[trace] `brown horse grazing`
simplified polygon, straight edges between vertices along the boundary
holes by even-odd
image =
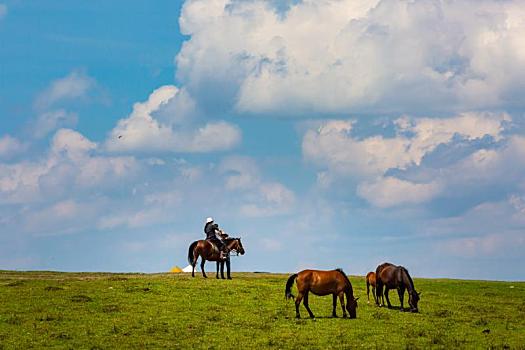
[[[384,296],[386,297],[389,309],[392,307],[388,296],[388,291],[391,289],[397,289],[400,301],[400,310],[404,312],[403,301],[405,289],[407,290],[409,298],[408,303],[409,303],[411,312],[418,312],[418,302],[420,299],[420,294],[415,289],[412,278],[410,276],[407,269],[402,266],[397,266],[387,263],[379,266],[376,270],[376,293],[377,297],[376,301],[380,307],[384,305],[383,290],[383,286],[385,290]],[[379,297],[382,296],[382,304],[379,304]]]
[[[357,300],[360,298],[354,298],[352,285],[348,278],[341,268],[331,271],[309,270],[304,270],[296,274],[291,275],[287,281],[285,291],[285,298],[294,298],[291,289],[295,280],[297,281],[298,295],[295,300],[296,318],[300,318],[299,307],[304,297],[304,305],[311,318],[315,317],[310,308],[308,302],[308,295],[310,291],[315,295],[324,296],[329,294],[333,294],[333,307],[332,316],[337,317],[336,313],[337,295],[340,301],[343,312],[343,317],[347,316],[346,312],[347,310],[351,318],[356,318]],[[344,303],[344,295],[346,295],[347,302],[346,309]]]
[[[376,286],[375,301],[378,306],[381,304],[381,302],[379,299],[380,295],[382,300],[382,305],[384,305],[385,301],[384,300],[384,296],[382,293],[380,294],[377,293],[377,277],[382,269],[388,266],[394,266],[393,264],[386,262],[385,262],[381,264],[376,268],[375,277],[376,275]]]
[[[189,247],[188,254],[188,260],[192,268],[192,277],[195,277],[195,268],[198,258],[201,257],[201,264],[200,264],[202,272],[204,278],[207,278],[204,268],[205,262],[206,260],[211,261],[217,261],[217,273],[216,278],[219,278],[219,265],[221,268],[221,278],[224,279],[224,263],[226,263],[227,269],[227,278],[231,280],[230,269],[231,267],[230,262],[230,258],[229,254],[225,261],[220,259],[220,250],[213,244],[206,240],[194,241]],[[239,254],[244,255],[245,251],[241,242],[241,238],[225,238],[224,242],[230,251],[235,251]]]
[[[368,272],[366,276],[366,281],[368,304],[370,303],[369,296],[370,290],[370,286],[372,286],[372,292],[374,300],[376,300],[376,276],[375,272]]]

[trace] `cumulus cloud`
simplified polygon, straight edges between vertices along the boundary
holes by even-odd
[[[76,113],[72,113],[67,111],[63,109],[59,109],[42,113],[38,116],[36,120],[31,127],[33,134],[36,138],[41,138],[47,136],[51,132],[56,130],[60,128],[68,128],[76,126],[78,121],[78,117]]]
[[[426,184],[424,183],[414,183],[387,176],[375,182],[364,182],[359,185],[357,189],[357,194],[372,204],[378,207],[388,207],[405,204],[415,204],[427,201],[440,192],[440,185],[434,182]]]
[[[23,161],[11,164],[0,163],[0,203],[28,203],[48,200],[52,197],[60,196],[75,190],[106,188],[133,175],[137,172],[138,165],[134,157],[111,157],[94,154],[98,145],[77,132],[69,129],[60,129],[55,134],[51,142],[50,148],[46,156],[34,161]]]
[[[195,103],[187,93],[170,84],[159,88],[152,92],[147,101],[140,103],[136,103],[130,116],[119,121],[117,125],[111,132],[106,144],[108,150],[114,152],[152,152],[156,151],[167,152],[206,152],[226,150],[235,146],[241,141],[241,133],[238,127],[224,121],[212,121],[200,126],[196,125],[191,119],[195,109]]]
[[[362,139],[352,136],[353,121],[339,120],[324,122],[318,130],[308,130],[303,137],[302,148],[305,159],[337,173],[358,176],[383,175],[388,169],[406,169],[411,166],[420,165],[424,157],[432,152],[440,145],[450,143],[456,136],[468,141],[490,136],[495,140],[499,140],[505,124],[511,120],[510,116],[504,113],[500,114],[490,113],[464,113],[451,118],[415,118],[403,117],[395,120],[396,135],[392,137],[385,137],[381,135],[370,136]]]
[[[262,113],[287,111],[290,115],[308,112],[337,113],[370,111],[375,112],[395,112],[416,114],[431,111],[447,112],[477,108],[498,108],[524,106],[521,96],[525,88],[525,50],[521,41],[525,34],[525,10],[520,1],[483,1],[472,8],[472,1],[412,1],[368,0],[299,1],[292,4],[283,12],[268,1],[188,0],[184,4],[179,22],[182,32],[190,36],[177,57],[177,76],[199,101],[214,108],[223,105],[241,112]]]
[[[35,107],[38,109],[45,109],[59,102],[85,97],[89,91],[95,84],[95,80],[83,72],[81,71],[73,71],[68,75],[54,81],[43,91],[38,95],[35,101]]]
[[[452,193],[466,187],[475,182],[487,185],[505,179],[516,178],[522,171],[521,162],[512,159],[520,159],[522,138],[518,136],[505,136],[504,132],[511,121],[511,117],[504,113],[478,113],[463,113],[451,118],[415,118],[403,117],[393,121],[394,136],[386,137],[380,134],[360,138],[352,134],[355,122],[342,120],[326,121],[316,130],[310,129],[305,132],[302,145],[304,158],[322,169],[318,175],[318,181],[321,187],[329,187],[336,178],[353,178],[358,179],[357,194],[379,208],[407,204],[416,204],[426,202],[444,193]],[[483,140],[488,143],[485,147],[475,146],[458,155],[451,151],[436,166],[430,161],[425,164],[425,159],[436,154],[438,147],[452,147],[464,143],[468,145]],[[396,176],[390,173],[397,170]]]

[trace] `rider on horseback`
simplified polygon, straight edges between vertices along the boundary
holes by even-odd
[[[220,260],[224,260],[227,258],[229,251],[221,236],[221,231],[218,226],[211,217],[208,217],[205,224],[204,231],[206,235],[206,240],[207,240],[216,245],[220,252]]]

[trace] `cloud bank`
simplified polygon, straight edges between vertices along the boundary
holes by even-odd
[[[200,103],[216,108],[221,106],[246,113],[310,114],[308,113],[388,112],[418,114],[434,112],[448,113],[476,109],[488,109],[508,107],[523,108],[525,103],[516,97],[525,93],[525,49],[522,39],[525,35],[525,9],[521,1],[435,1],[349,0],[315,1],[306,0],[295,2],[284,11],[276,8],[269,1],[189,0],[184,3],[180,19],[181,31],[190,37],[177,56],[177,76]]]
[[[322,186],[329,186],[332,179],[343,178],[352,178],[358,180],[357,194],[375,206],[386,207],[426,202],[446,192],[463,191],[474,182],[481,183],[485,186],[505,179],[513,181],[522,170],[521,158],[523,137],[506,135],[505,130],[510,127],[511,117],[505,113],[463,113],[456,116],[447,118],[416,118],[402,117],[393,121],[394,135],[389,137],[379,134],[360,138],[352,134],[356,121],[340,120],[333,120],[321,123],[320,128],[307,130],[303,137],[302,147],[304,159],[318,167],[321,171],[318,180]]]

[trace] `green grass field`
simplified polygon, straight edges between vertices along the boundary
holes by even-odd
[[[139,348],[305,348],[309,349],[352,348],[525,348],[525,282],[499,282],[434,279],[415,279],[416,288],[422,291],[419,314],[386,309],[367,304],[364,277],[351,277],[356,296],[360,296],[357,320],[331,318],[331,297],[310,296],[310,305],[317,317],[314,321],[308,318],[306,310],[301,306],[302,319],[296,321],[293,301],[284,299],[284,289],[287,275],[269,274],[233,273],[234,280],[203,279],[200,275],[194,279],[186,274],[113,274],[91,273],[17,272],[1,271],[0,276],[0,349],[54,348],[75,349]],[[394,306],[400,305],[395,291],[390,297]]]

